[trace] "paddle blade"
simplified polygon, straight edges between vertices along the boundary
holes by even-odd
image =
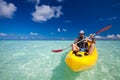
[[[98,34],[106,30],[107,30],[113,26],[111,25],[109,25],[103,28],[97,32],[95,33]]]
[[[62,52],[64,50],[53,50],[51,51],[57,53],[58,52]]]

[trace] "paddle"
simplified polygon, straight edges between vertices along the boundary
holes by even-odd
[[[95,33],[93,34],[96,35],[97,35],[107,30],[113,26],[111,25],[109,25],[101,29]],[[66,49],[72,46],[69,46],[63,49],[53,50],[51,51],[56,53],[58,52],[61,52]],[[84,40],[82,40],[78,42],[76,43],[78,43],[82,41]]]

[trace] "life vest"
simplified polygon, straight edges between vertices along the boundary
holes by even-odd
[[[80,49],[80,51],[84,51],[88,50],[88,43],[83,40],[85,37],[84,38],[80,37],[78,37],[78,41],[80,41],[82,42],[77,43],[77,45]],[[82,39],[83,41],[81,41]]]

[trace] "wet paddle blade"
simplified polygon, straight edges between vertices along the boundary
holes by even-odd
[[[96,35],[106,30],[107,30],[113,26],[111,25],[109,25],[103,28],[97,32],[96,31]]]
[[[51,51],[57,53],[58,52],[62,52],[64,50],[53,50]]]

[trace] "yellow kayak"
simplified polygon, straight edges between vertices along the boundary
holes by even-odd
[[[81,71],[87,70],[88,69],[94,66],[95,65],[98,58],[98,55],[97,50],[95,47],[94,50],[92,54],[90,55],[84,55],[85,52],[79,52],[77,53],[83,55],[81,57],[77,56],[74,54],[73,53],[72,49],[67,55],[65,59],[66,64],[74,71],[76,72]]]

